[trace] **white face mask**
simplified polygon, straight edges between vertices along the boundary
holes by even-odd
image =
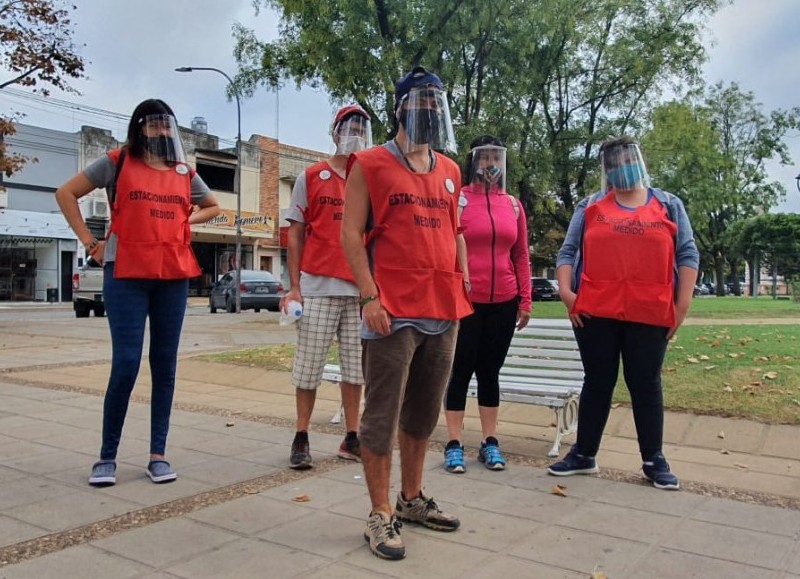
[[[366,140],[364,137],[352,135],[340,136],[337,143],[336,152],[337,155],[348,155],[366,149]]]

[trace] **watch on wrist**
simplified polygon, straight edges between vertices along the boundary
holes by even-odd
[[[360,301],[360,305],[362,308],[364,307],[371,302],[379,299],[379,297],[376,293],[376,295],[372,295],[363,297]]]

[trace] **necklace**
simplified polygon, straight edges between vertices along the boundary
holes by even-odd
[[[409,160],[403,150],[397,142],[396,139],[393,139],[394,143],[401,155],[406,165],[411,171],[415,173],[419,173],[411,164]],[[431,172],[433,167],[434,159],[433,154],[429,146],[428,151],[428,168],[426,172]]]

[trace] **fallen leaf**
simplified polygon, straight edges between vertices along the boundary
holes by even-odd
[[[699,362],[699,360],[697,358],[693,357],[688,357],[687,360],[688,363],[693,364],[698,364]]]
[[[705,371],[709,371],[714,369],[715,367],[716,369],[716,365],[708,365],[710,366],[705,366],[704,369]]]
[[[714,340],[710,345],[710,347],[718,347],[721,345],[719,341],[718,340]]]
[[[742,469],[747,469],[749,468],[748,465],[740,463],[734,463],[734,467],[735,466]]]
[[[226,427],[231,427],[235,426],[235,422],[234,421],[230,421],[226,423]]]
[[[664,372],[671,373],[676,372],[676,368],[672,367],[666,367],[665,369],[664,367]]]
[[[558,426],[557,422],[553,421],[550,423],[550,427],[554,427],[554,428]]]
[[[778,373],[774,371],[771,371],[764,374],[763,377],[764,378],[771,380],[773,380],[777,379],[778,375]]]
[[[720,450],[720,453],[724,455],[728,455],[731,453],[728,450],[723,448],[723,449]]]
[[[592,574],[590,579],[608,579],[608,575],[604,572],[600,571],[594,571]]]
[[[720,431],[717,436],[718,438],[723,439],[725,438],[725,434],[724,431]]]
[[[567,487],[560,485],[554,485],[551,491],[553,493],[552,494],[563,497],[567,497],[567,495],[565,491]]]
[[[611,406],[612,409],[615,409],[619,407],[620,405],[620,403],[613,403]]]
[[[737,353],[730,353],[727,355],[731,358],[739,358],[741,354]]]
[[[797,405],[800,406],[800,401],[797,399],[792,399],[791,402]]]
[[[755,363],[756,362],[765,362],[769,361],[769,358],[764,356],[758,356],[754,358]]]
[[[298,495],[292,498],[293,503],[294,502],[310,502],[311,498],[307,495]]]
[[[259,490],[258,489],[248,488],[249,489],[245,489],[244,492],[246,494],[259,494]]]
[[[679,350],[681,350],[686,349],[682,346],[676,346],[678,345],[674,346],[674,349]]]
[[[733,388],[729,386],[726,386],[724,389],[724,391],[729,392],[733,392]]]
[[[708,338],[705,336],[700,336],[696,338],[696,341],[704,342],[708,341]]]
[[[704,361],[708,361],[710,358],[706,355],[700,355],[699,358],[699,360]]]

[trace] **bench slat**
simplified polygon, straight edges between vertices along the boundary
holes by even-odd
[[[553,359],[540,359],[522,358],[516,356],[512,358],[507,358],[507,367],[511,368],[516,367],[533,367],[550,368],[579,371],[583,372],[583,366],[579,360]]]

